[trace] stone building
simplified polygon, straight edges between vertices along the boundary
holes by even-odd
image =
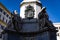
[[[57,36],[57,40],[60,40],[60,23],[53,23],[56,28],[57,31],[58,29]]]
[[[16,10],[13,12],[14,14],[11,15],[11,13],[4,7],[5,6],[0,3],[0,38],[1,40],[56,40],[56,33],[57,31],[56,28],[53,26],[52,22],[49,20],[49,16],[47,15],[46,8],[45,7],[42,7],[42,5],[41,2],[39,0],[24,0],[21,2],[21,4],[20,4],[20,16],[18,15]],[[1,32],[3,33],[1,34]],[[13,17],[12,16],[13,15]],[[11,19],[12,18],[12,20]],[[11,21],[10,20],[11,20]],[[2,32],[3,31],[3,32]]]
[[[1,3],[0,4],[0,38],[3,38],[3,35],[1,33],[3,30],[4,29],[7,27],[8,23],[11,19],[11,14],[9,10]]]
[[[14,13],[12,19],[11,23],[9,24],[7,28],[4,29],[3,33],[8,35],[7,36],[7,38],[6,36],[4,40],[56,40],[56,34],[57,30],[56,29],[52,23],[49,19],[49,17],[46,11],[46,8],[44,7],[42,7],[42,5],[40,1],[38,0],[30,0],[26,1],[28,0],[23,0],[21,3],[20,8],[21,8],[20,12],[20,16],[19,17],[16,11],[14,12],[12,13]],[[13,24],[13,25],[12,26],[12,24]],[[9,25],[10,25],[10,26],[9,27]]]

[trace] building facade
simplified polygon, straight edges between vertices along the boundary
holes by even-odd
[[[1,34],[1,33],[3,30],[3,28],[4,30],[6,26],[7,28],[8,23],[11,19],[11,13],[6,9],[8,8],[4,8],[6,7],[1,3],[0,2],[0,39],[3,40],[1,38],[3,38],[3,34]]]
[[[57,31],[58,29],[57,36],[57,40],[60,40],[60,23],[53,23],[56,28]]]

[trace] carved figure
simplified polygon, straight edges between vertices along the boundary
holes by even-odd
[[[40,28],[49,27],[54,27],[52,23],[49,19],[49,17],[46,12],[44,8],[38,15],[39,20],[39,24]]]
[[[33,7],[30,5],[26,7],[25,13],[25,17],[31,19],[34,17],[34,11],[35,11]]]
[[[21,20],[20,16],[19,16],[16,14],[12,15],[15,17],[12,18],[12,22],[14,26],[14,28],[17,32],[18,31],[21,29]]]

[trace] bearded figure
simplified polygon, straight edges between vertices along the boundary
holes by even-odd
[[[22,27],[21,23],[22,25],[21,20],[21,19],[19,15],[14,12],[12,19],[12,22],[14,26],[14,29],[17,31],[21,30],[21,25]]]
[[[54,27],[52,23],[49,19],[49,15],[48,17],[46,10],[45,12],[45,9],[44,9],[38,14],[39,22],[40,29],[46,27]]]

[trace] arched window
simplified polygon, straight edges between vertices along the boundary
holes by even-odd
[[[2,9],[0,7],[0,12],[2,12]]]

